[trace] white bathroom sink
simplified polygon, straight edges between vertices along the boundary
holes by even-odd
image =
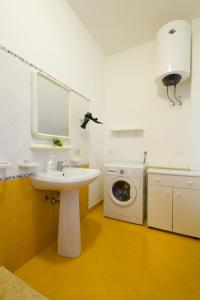
[[[73,168],[65,168],[61,171],[55,171],[51,173],[43,172],[39,172],[31,176],[31,179],[33,187],[40,190],[55,190],[60,191],[60,201],[59,216],[58,239],[58,254],[65,257],[78,257],[81,253],[81,244],[80,223],[79,200],[79,188],[84,185],[89,184],[95,181],[100,175],[100,171],[97,169]]]
[[[51,173],[44,172],[40,172],[35,174],[31,177],[32,184],[36,189],[45,190],[64,190],[75,189],[80,187],[83,185],[91,183],[100,175],[100,171],[97,169],[74,168],[65,168],[61,171],[54,171]]]

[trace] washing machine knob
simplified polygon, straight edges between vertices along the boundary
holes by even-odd
[[[124,173],[124,169],[120,169],[120,174],[123,175]]]

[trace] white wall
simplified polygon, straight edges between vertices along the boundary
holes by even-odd
[[[0,90],[1,116],[0,120],[1,136],[0,162],[11,162],[12,166],[8,168],[7,172],[2,174],[2,169],[0,169],[0,175],[15,175],[27,172],[27,170],[18,168],[18,163],[26,159],[39,161],[41,164],[40,168],[41,170],[45,168],[45,163],[51,153],[52,154],[56,155],[57,159],[70,159],[73,149],[67,150],[59,150],[42,152],[44,153],[32,151],[30,149],[31,144],[36,143],[50,144],[53,142],[46,140],[38,140],[38,141],[31,136],[31,101],[32,87],[31,82],[32,72],[32,68],[31,68],[7,53],[0,51],[0,63],[1,67],[0,72]],[[70,110],[70,119],[71,137],[67,144],[72,145],[73,148],[81,150],[81,164],[88,164],[89,160],[89,147],[90,143],[88,130],[82,130],[80,127],[80,120],[83,111],[89,110],[90,104],[88,101],[71,91],[69,96]],[[48,110],[48,104],[45,109]],[[55,115],[54,118],[60,117]]]
[[[200,19],[196,19],[192,21],[192,38],[193,42],[192,49],[192,62],[193,60],[192,69],[192,74],[191,97],[191,168],[195,170],[200,170]]]
[[[59,80],[64,82],[84,95],[91,99],[91,111],[103,120],[103,109],[104,67],[104,56],[79,20],[65,0],[34,0],[21,0],[17,1],[9,0],[2,0],[0,14],[0,43],[28,60]],[[92,145],[89,159],[92,165],[100,167],[103,159],[101,155],[103,150],[103,126],[98,128],[90,123],[89,128],[91,136]],[[90,206],[94,203],[102,198],[102,184],[100,179],[92,189],[92,198],[90,198]],[[15,138],[16,135],[11,135],[8,140],[12,142],[13,154],[16,149]],[[45,155],[41,153],[40,155],[31,153],[42,160],[46,159]],[[25,131],[30,129],[29,123],[24,123],[24,129]],[[21,136],[21,140],[25,139],[25,132],[18,132]],[[15,102],[15,94],[11,100]],[[10,115],[10,122],[13,122]],[[26,147],[29,146],[27,141]],[[2,129],[6,132],[6,128]],[[26,80],[29,80],[27,76]]]
[[[105,161],[138,161],[142,162],[144,149],[148,151],[148,164],[152,166],[175,167],[189,167],[189,136],[190,120],[189,116],[190,110],[190,81],[185,82],[177,88],[177,93],[183,97],[183,108],[171,107],[166,96],[166,89],[158,87],[155,83],[155,41],[152,42],[133,48],[110,57],[107,62],[106,87],[105,116],[106,121],[105,156]],[[111,134],[110,128],[144,128],[144,134],[138,133],[129,133]]]

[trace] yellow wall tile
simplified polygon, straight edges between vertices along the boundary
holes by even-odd
[[[13,217],[13,182],[9,181],[11,182],[0,182],[0,220],[1,224],[4,224],[6,222],[10,222]]]
[[[44,191],[35,190],[32,186],[29,178],[23,178],[15,181],[14,190],[14,267],[17,268],[19,267],[32,257],[38,253],[47,246],[55,240],[57,236],[58,218],[58,205],[52,205],[48,202],[45,202],[44,200],[46,192]]]
[[[88,196],[89,190],[87,185],[82,187],[81,187],[79,191],[79,195],[80,209],[80,216],[81,218],[85,217],[88,213],[89,209],[88,208]]]
[[[13,227],[12,222],[10,222],[2,224],[0,219],[0,241],[1,239],[0,246],[0,265],[4,265],[7,268],[11,270],[13,270]]]
[[[27,177],[22,179],[18,179],[6,182],[0,182],[0,261],[0,265],[3,265],[12,271],[16,270],[31,258],[57,239],[59,211],[59,202],[54,205],[43,200],[46,194],[51,194],[51,192],[40,191],[33,188],[31,184],[30,178]],[[85,186],[80,189],[80,212],[82,218],[88,214],[88,186]]]
[[[4,264],[7,268],[12,269],[13,269],[13,217],[13,182],[0,182],[0,265]]]
[[[81,187],[79,191],[79,195],[80,209],[80,217],[82,218],[88,215],[89,211],[88,205],[89,193],[89,189],[88,185],[84,185],[86,186]],[[87,165],[85,165],[81,167],[87,168],[90,166]]]
[[[28,260],[45,248],[57,238],[59,204],[53,205],[44,201],[44,199],[46,192],[42,191],[38,191],[33,188],[30,181],[30,178],[25,178],[4,182],[0,182],[0,260],[0,264],[5,266],[12,271],[23,265]]]

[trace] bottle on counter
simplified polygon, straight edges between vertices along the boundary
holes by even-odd
[[[55,156],[51,155],[50,155],[46,165],[46,171],[47,173],[51,173],[51,172],[55,171],[56,161],[55,160]]]

